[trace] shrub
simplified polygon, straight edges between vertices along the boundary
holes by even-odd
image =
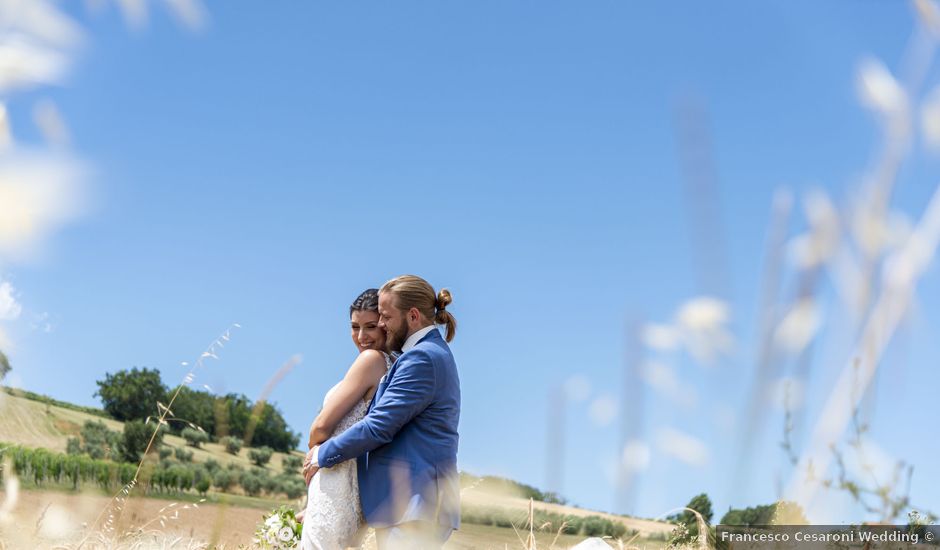
[[[243,473],[239,481],[246,494],[250,496],[258,496],[262,491],[264,484],[264,480],[253,472],[250,471]]]
[[[90,456],[94,459],[101,459],[106,457],[112,455],[112,451],[118,450],[122,437],[119,433],[108,429],[104,422],[100,421],[86,421],[83,426],[80,433],[82,441],[82,451]]]
[[[209,440],[209,436],[203,431],[192,428],[186,428],[182,431],[181,435],[191,447],[199,448],[203,443],[207,443]]]
[[[284,472],[288,473],[295,474],[299,471],[302,466],[304,458],[292,455],[286,455],[282,461],[282,467]]]
[[[212,474],[212,484],[220,490],[224,492],[228,492],[238,479],[236,473],[227,469],[219,469]]]
[[[275,492],[283,493],[290,499],[296,499],[301,497],[307,493],[307,487],[304,481],[300,476],[287,474],[283,474],[277,478],[277,484]]]
[[[225,448],[227,452],[234,455],[238,455],[242,447],[243,442],[240,438],[232,436],[226,436],[221,439],[220,442]]]
[[[251,462],[260,467],[262,467],[269,462],[273,454],[273,450],[268,447],[259,447],[261,448],[250,449],[248,453],[248,457]]]
[[[205,496],[211,485],[209,478],[205,478],[198,481],[195,486],[196,490],[198,491],[200,495]]]
[[[177,460],[181,462],[192,462],[193,456],[193,452],[184,448],[180,447],[175,449],[174,453]]]
[[[173,453],[173,449],[170,447],[165,445],[161,445],[159,449],[159,457],[161,461],[168,459]]]
[[[210,458],[205,461],[203,465],[207,471],[211,474],[222,468],[221,467],[220,463],[214,459]]]
[[[76,437],[69,437],[67,443],[66,453],[69,455],[77,455],[82,453],[82,448],[80,439]]]
[[[154,435],[154,430],[157,430],[153,445],[157,447],[162,443],[162,431],[158,429],[158,425],[148,425],[139,420],[125,422],[121,449],[122,456],[125,461],[135,463],[140,461],[151,439]]]

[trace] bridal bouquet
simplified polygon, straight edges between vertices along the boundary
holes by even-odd
[[[301,539],[302,525],[296,521],[294,511],[286,506],[281,506],[265,516],[262,524],[257,528],[253,542],[256,548],[271,549],[293,549],[298,547]]]

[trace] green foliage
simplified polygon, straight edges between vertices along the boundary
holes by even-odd
[[[282,467],[285,473],[296,474],[299,472],[303,464],[303,458],[298,456],[290,455],[285,456],[282,462]]]
[[[6,355],[0,349],[0,380],[1,382],[12,368]]]
[[[211,474],[222,468],[221,467],[220,463],[214,459],[208,458],[203,464],[206,470]]]
[[[243,441],[239,438],[234,436],[226,436],[221,439],[220,442],[225,448],[227,452],[234,455],[238,455],[243,445]]]
[[[173,450],[171,447],[164,445],[159,446],[159,457],[161,461],[168,459],[169,457],[173,455]]]
[[[207,477],[196,482],[195,487],[197,491],[198,491],[200,495],[205,496],[211,485],[211,480]]]
[[[219,469],[212,474],[212,485],[224,492],[227,492],[237,483],[239,478],[237,473],[227,469]]]
[[[188,428],[183,429],[181,435],[191,447],[199,448],[203,443],[207,443],[209,440],[209,436],[203,431],[197,429],[186,427]]]
[[[154,423],[146,424],[143,421],[137,420],[125,422],[121,449],[121,453],[124,460],[128,462],[136,463],[140,461],[156,429],[156,437],[154,438],[153,447],[158,448],[162,443],[163,431],[159,429],[159,424]]]
[[[679,546],[687,544],[698,539],[699,533],[699,527],[696,515],[688,510],[685,510],[680,513],[669,517],[668,519],[677,523],[677,528],[674,532],[670,540],[670,546]],[[702,517],[707,524],[710,524],[713,516],[712,504],[707,494],[702,493],[693,497],[685,507],[697,511]]]
[[[769,505],[760,505],[743,509],[730,509],[721,519],[720,523],[725,525],[742,526],[748,527],[774,524],[803,525],[809,523],[799,504],[788,501],[780,501]]]
[[[251,496],[259,496],[264,486],[264,479],[252,471],[247,471],[240,476],[239,482],[245,493]]]
[[[86,455],[71,455],[51,452],[45,449],[33,449],[12,445],[0,444],[0,459],[9,457],[13,465],[13,469],[20,478],[41,486],[48,482],[61,483],[71,482],[73,488],[78,489],[80,482],[91,482],[104,489],[113,490],[131,481],[137,468],[130,464],[123,464],[92,458]]]
[[[512,480],[500,477],[492,476],[487,476],[479,477],[461,471],[460,476],[460,481],[461,487],[466,487],[473,486],[483,491],[494,492],[502,494],[515,494],[524,498],[532,498],[533,500],[550,503],[565,504],[567,503],[566,499],[554,492],[544,492],[534,487]]]
[[[181,462],[192,462],[194,452],[181,447],[178,448],[175,448],[174,453],[177,460]]]
[[[109,415],[104,411],[98,408],[81,406],[59,400],[40,394],[16,388],[3,387],[3,391],[10,395],[27,399],[58,407],[81,412],[104,418],[109,418]]]
[[[145,419],[157,411],[157,403],[165,400],[166,388],[161,381],[159,371],[155,369],[139,369],[135,367],[129,371],[122,370],[112,374],[106,374],[105,379],[96,382],[99,388],[95,395],[100,396],[104,410],[117,420],[126,420]]]
[[[67,441],[66,452],[69,455],[75,455],[82,454],[82,450],[81,441],[78,437],[69,437]]]
[[[215,405],[216,397],[204,391],[196,391],[182,385],[172,405],[173,417],[202,428],[208,434],[216,434],[216,422]],[[175,388],[168,393],[164,403],[168,403]]]
[[[122,435],[115,431],[109,430],[103,421],[89,421],[85,422],[80,432],[81,442],[81,452],[87,454],[93,459],[114,458],[120,458],[121,454],[121,445]]]
[[[544,525],[545,530],[556,532],[565,524],[563,533],[582,536],[622,538],[627,534],[627,530],[623,523],[598,516],[579,516],[559,514],[536,509],[533,515],[534,524],[541,529]],[[527,514],[521,513],[517,510],[495,507],[462,506],[461,519],[464,523],[519,529],[525,527],[528,521]]]
[[[269,462],[273,454],[273,450],[268,447],[261,447],[248,450],[248,457],[251,462],[257,466],[262,467]]]

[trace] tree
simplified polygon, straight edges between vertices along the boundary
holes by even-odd
[[[217,398],[207,392],[193,390],[183,385],[173,403],[172,408],[173,418],[199,427],[208,434],[216,434],[216,425],[215,402]],[[172,396],[168,395],[163,403],[168,403]],[[174,427],[186,426],[177,422]],[[171,389],[168,394],[172,394],[175,389]]]
[[[248,453],[248,457],[251,462],[260,467],[262,467],[269,462],[273,454],[273,450],[268,447],[260,447],[262,448],[250,449]]]
[[[127,421],[124,426],[121,450],[122,457],[125,461],[135,463],[140,461],[156,429],[157,433],[153,444],[153,448],[159,448],[162,442],[162,430],[159,430],[159,424],[146,424],[140,420]]]
[[[209,437],[205,432],[191,428],[185,428],[182,432],[181,436],[186,440],[189,445],[196,448],[200,448],[201,444],[209,442]]]
[[[7,374],[12,368],[6,355],[0,350],[0,380],[3,380]]]
[[[104,410],[114,418],[120,420],[143,420],[157,412],[157,403],[164,400],[167,390],[161,380],[159,370],[146,368],[140,369],[135,367],[129,371],[122,370],[112,374],[106,374],[105,379],[96,382],[99,388],[95,395],[100,396]]]
[[[295,474],[301,469],[303,462],[303,457],[288,455],[283,458],[282,463],[282,467],[285,473]]]
[[[677,523],[677,527],[670,540],[670,546],[678,546],[689,543],[697,539],[699,532],[698,518],[694,513],[688,510],[685,510],[680,513],[667,518]],[[686,507],[699,513],[706,524],[710,524],[713,516],[712,504],[707,494],[701,493],[690,500]]]
[[[242,447],[243,443],[241,439],[237,437],[231,436],[226,436],[221,439],[220,442],[225,448],[227,452],[234,455],[238,455]]]

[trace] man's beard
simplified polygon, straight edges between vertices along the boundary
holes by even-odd
[[[407,335],[408,328],[406,323],[402,323],[398,331],[392,332],[386,331],[386,351],[390,353],[398,353],[402,351],[402,348],[407,338],[408,334]]]

